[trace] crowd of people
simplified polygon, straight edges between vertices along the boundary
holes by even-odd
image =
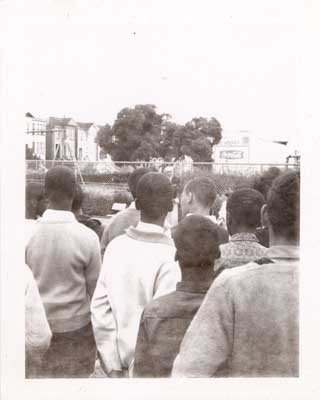
[[[212,213],[217,195],[213,180],[208,177],[196,177],[187,182],[175,199],[172,181],[164,174],[140,167],[131,173],[128,184],[134,200],[129,207],[115,215],[107,226],[81,212],[83,194],[71,169],[57,165],[46,172],[44,186],[44,198],[26,245],[25,290],[26,338],[26,378],[76,378],[103,377],[107,378],[182,377],[295,377],[299,375],[299,294],[298,285],[300,193],[300,173],[294,171],[265,175],[252,187],[240,187],[229,193],[224,205],[225,218]],[[170,214],[179,202],[179,220],[172,224]]]

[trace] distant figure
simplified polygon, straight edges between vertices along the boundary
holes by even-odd
[[[102,225],[100,221],[96,219],[92,218],[88,215],[83,214],[82,209],[82,204],[84,199],[84,195],[81,186],[77,183],[75,194],[72,205],[72,209],[71,210],[75,216],[78,222],[79,222],[91,229],[98,235],[99,240],[100,240],[102,233]]]
[[[182,218],[191,215],[200,215],[204,216],[212,221],[212,222],[217,223],[217,219],[214,215],[210,215],[210,211],[215,201],[216,197],[216,191],[215,186],[212,180],[206,177],[198,177],[200,178],[195,178],[187,182],[185,186],[181,195],[180,201]],[[229,239],[227,231],[224,228],[220,227],[218,228],[219,240],[219,244],[227,243]]]
[[[100,243],[101,245],[101,253],[103,258],[107,246],[114,238],[121,235],[125,233],[125,230],[131,226],[136,227],[140,219],[140,211],[136,209],[135,202],[137,186],[139,179],[145,174],[151,171],[150,169],[146,168],[138,168],[131,173],[128,180],[129,189],[131,193],[133,198],[132,202],[128,208],[116,214],[112,219],[109,225],[103,231]]]
[[[264,199],[260,192],[251,189],[240,189],[232,193],[228,199],[226,207],[227,213],[227,223],[228,231],[231,237],[229,242],[220,246],[221,254],[221,258],[216,264],[216,268],[231,268],[242,265],[255,260],[263,256],[266,250],[266,248],[259,244],[255,235],[256,229],[260,224],[261,209],[264,203]]]
[[[298,276],[299,252],[300,176],[298,172],[290,172],[279,177],[275,180],[268,194],[267,202],[262,211],[268,223],[271,247],[267,250],[263,258],[241,267],[223,271],[213,283],[198,312],[189,327],[180,347],[180,352],[174,363],[172,377],[213,377],[217,376],[236,377],[299,377],[299,289]]]
[[[62,166],[57,166],[50,169],[45,175],[45,193],[49,201],[48,208],[36,223],[36,227],[26,247],[26,260],[34,275],[46,312],[49,324],[53,334],[50,346],[43,359],[42,372],[44,377],[87,377],[93,372],[96,350],[90,319],[90,300],[93,294],[101,267],[101,262],[99,240],[96,234],[90,229],[78,222],[71,210],[76,188],[76,180],[72,170]]]
[[[44,307],[39,293],[38,288],[32,273],[29,267],[25,264],[24,268],[25,282],[25,374],[26,378],[30,378],[37,377],[41,372],[41,362],[43,356],[49,347],[52,335],[47,319]]]
[[[127,376],[132,367],[140,319],[143,309],[152,299],[174,291],[177,283],[181,278],[180,268],[174,263],[175,249],[173,240],[164,234],[164,224],[167,214],[172,208],[172,186],[168,178],[160,173],[151,172],[142,176],[138,183],[136,195],[136,207],[141,213],[141,219],[137,226],[128,228],[125,234],[120,236],[111,241],[107,248],[104,256],[102,268],[91,305],[92,321],[101,365],[106,374],[112,377]]]
[[[218,236],[218,226],[205,217],[197,215],[191,215],[182,220],[175,231],[174,241],[177,249],[175,258],[179,263],[182,275],[182,281],[178,283],[174,292],[153,300],[147,305],[142,315],[135,354],[134,369],[134,377],[170,377],[173,362],[179,351],[180,344],[189,325],[201,304],[213,280],[213,268],[215,260],[220,256]]]

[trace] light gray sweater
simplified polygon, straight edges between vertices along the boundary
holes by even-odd
[[[84,225],[78,223],[72,212],[52,210],[50,209],[45,211],[42,218],[37,221],[35,229],[27,245],[26,252],[26,261],[34,274],[45,309],[50,327],[53,332],[67,332],[79,329],[90,322],[90,300],[94,291],[101,267],[101,262],[99,240],[96,234]]]

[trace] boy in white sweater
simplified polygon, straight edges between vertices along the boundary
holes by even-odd
[[[91,304],[93,330],[102,367],[107,374],[112,377],[127,376],[132,366],[140,319],[143,309],[152,299],[174,291],[177,282],[181,280],[181,274],[178,265],[174,263],[175,249],[172,239],[164,234],[164,222],[168,212],[172,210],[173,204],[173,195],[172,186],[169,179],[161,173],[150,172],[144,175],[139,181],[137,189],[136,207],[141,213],[141,219],[136,228],[131,227],[127,229],[125,234],[114,239],[108,246],[105,253],[101,272]]]
[[[44,356],[42,370],[45,377],[86,377],[90,375],[94,368],[96,349],[90,319],[90,300],[93,294],[101,267],[100,249],[98,236],[91,230],[77,221],[71,210],[76,184],[75,176],[72,170],[66,167],[57,166],[49,170],[45,177],[45,191],[49,201],[48,208],[37,222],[35,230],[27,245],[26,252],[26,260],[34,275],[45,309],[49,324],[53,334],[50,347]]]

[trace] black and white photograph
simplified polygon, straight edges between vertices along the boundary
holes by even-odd
[[[2,237],[3,322],[8,332],[3,335],[2,356],[9,367],[3,367],[2,380],[6,385],[5,399],[16,398],[13,378],[40,398],[70,398],[78,392],[89,396],[92,387],[104,398],[130,398],[114,389],[109,396],[110,385],[132,385],[161,393],[161,385],[178,385],[174,399],[191,388],[186,398],[200,397],[202,391],[213,399],[218,386],[223,399],[238,380],[248,387],[240,389],[238,398],[316,398],[320,387],[308,385],[302,390],[300,381],[313,378],[303,348],[304,290],[311,292],[304,282],[301,288],[300,258],[301,214],[307,210],[300,207],[305,166],[311,159],[303,150],[308,136],[301,104],[301,34],[304,30],[303,19],[312,1],[200,1],[59,0],[12,4],[3,32],[8,33],[1,58],[1,80],[5,82],[4,136],[3,171]],[[273,384],[288,385],[271,397],[249,397],[255,381],[265,396]],[[315,241],[317,227],[309,225]],[[320,318],[309,310],[314,323]],[[5,257],[13,257],[9,268]],[[319,243],[308,241],[315,250]],[[0,2],[3,11],[9,2]],[[11,153],[8,143],[16,143]],[[8,344],[17,338],[19,345]]]

